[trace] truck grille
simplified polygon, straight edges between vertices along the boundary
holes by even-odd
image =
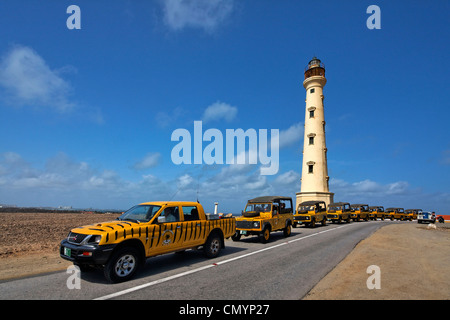
[[[70,232],[68,238],[67,236],[67,241],[70,243],[76,244],[80,244],[88,235],[75,233]]]
[[[245,229],[253,229],[253,221],[236,221],[236,228]]]

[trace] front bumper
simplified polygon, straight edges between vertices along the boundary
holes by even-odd
[[[305,222],[311,222],[311,216],[309,215],[294,215],[294,222],[300,223]]]
[[[67,260],[71,261],[75,263],[81,264],[104,265],[108,260],[116,244],[110,245],[79,245],[68,242],[66,239],[61,242],[60,249],[60,257]]]

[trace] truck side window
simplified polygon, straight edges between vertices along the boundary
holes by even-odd
[[[182,208],[184,217],[184,221],[188,221],[199,220],[199,215],[197,207],[193,206],[183,206]]]
[[[293,210],[292,206],[291,201],[287,200],[281,200],[281,213],[292,213],[293,211]]]
[[[178,207],[168,207],[166,208],[165,208],[163,213],[161,213],[161,216],[165,216],[166,218],[166,222],[170,223],[171,222],[179,222],[180,220],[179,215],[179,211]]]

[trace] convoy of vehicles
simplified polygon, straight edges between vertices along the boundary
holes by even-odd
[[[323,225],[326,225],[327,219],[327,214],[326,203],[323,201],[307,201],[299,204],[297,210],[296,214],[294,216],[294,228],[299,224],[304,224],[309,227],[315,227],[317,222],[319,222]]]
[[[334,223],[340,223],[345,220],[348,224],[350,222],[351,216],[351,207],[349,203],[345,202],[339,202],[335,203],[330,203],[328,206],[327,214],[327,218],[331,220]]]
[[[273,196],[264,196],[249,200],[239,217],[206,214],[201,204],[197,202],[163,201],[142,203],[131,208],[114,221],[85,226],[72,229],[60,245],[60,255],[63,259],[70,260],[83,271],[94,267],[103,269],[106,279],[112,282],[122,282],[132,278],[149,257],[174,252],[182,252],[188,249],[202,249],[208,258],[215,258],[225,246],[225,240],[231,237],[233,241],[239,241],[242,236],[256,235],[262,243],[268,243],[272,232],[281,231],[285,237],[291,236],[291,227],[302,224],[308,227],[315,227],[317,222],[325,226],[328,220],[336,223],[364,220],[391,219],[406,220],[417,219],[418,223],[435,223],[436,217],[435,212],[425,212],[420,209],[409,209],[405,212],[403,208],[393,207],[385,209],[381,206],[369,206],[365,204],[351,204],[347,202],[330,203],[327,207],[324,201],[308,201],[300,203],[295,213],[291,197]]]
[[[140,266],[150,257],[167,253],[183,251],[192,248],[203,248],[205,255],[209,258],[217,257],[225,244],[224,239],[233,236],[236,230],[236,220],[232,217],[220,219],[209,220],[205,214],[202,205],[196,202],[167,202],[152,202],[142,203],[133,207],[124,213],[115,221],[80,227],[71,230],[67,238],[61,242],[60,251],[60,256],[79,266],[82,271],[95,266],[103,268],[105,277],[111,282],[122,282],[132,278]]]
[[[264,196],[248,200],[248,201],[241,217],[236,218],[236,233],[231,239],[238,242],[242,236],[257,235],[261,242],[265,243],[269,241],[271,232],[279,231],[283,231],[283,235],[286,237],[290,236],[293,220],[293,211],[292,198],[288,197],[272,196]]]

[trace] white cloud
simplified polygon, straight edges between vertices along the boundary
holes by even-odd
[[[217,29],[219,25],[223,24],[229,17],[233,10],[234,0],[162,0],[161,3],[163,7],[164,19],[165,24],[171,29],[177,31],[181,30],[187,27],[194,28],[198,28],[202,29],[206,32],[211,33]]]
[[[225,103],[218,101],[207,107],[203,114],[202,121],[207,122],[225,120],[226,122],[230,122],[236,117],[238,110],[237,108],[226,103]]]
[[[422,192],[412,189],[407,181],[399,181],[387,184],[383,184],[367,179],[361,181],[350,183],[343,180],[330,178],[330,191],[335,193],[335,201],[344,201],[352,203],[367,203],[370,205],[383,205],[383,203],[393,203],[409,197],[413,198]]]
[[[75,105],[69,98],[72,89],[69,83],[60,76],[61,70],[64,71],[64,68],[59,71],[50,69],[42,57],[29,47],[19,46],[9,51],[2,59],[0,63],[0,85],[4,90],[9,103],[22,106],[27,106],[50,107],[60,112],[64,112],[72,109]]]
[[[302,121],[291,126],[287,129],[285,130],[281,130],[279,136],[279,148],[282,148],[290,146],[295,144],[300,141],[303,137],[304,129],[304,123],[303,125]]]
[[[157,166],[161,157],[161,154],[156,152],[157,153],[149,153],[141,160],[134,165],[133,168],[137,170],[142,170],[150,168]]]

